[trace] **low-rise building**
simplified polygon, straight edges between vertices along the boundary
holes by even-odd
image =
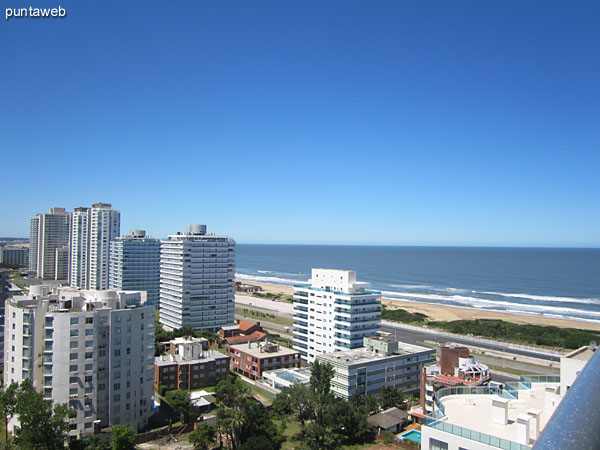
[[[235,282],[235,287],[237,291],[247,293],[252,293],[259,292],[263,290],[262,287],[254,285],[245,284],[238,281]]]
[[[364,337],[364,347],[355,349],[318,355],[317,361],[330,363],[336,372],[331,382],[331,388],[335,395],[346,399],[356,392],[366,394],[374,394],[384,386],[397,388],[405,393],[415,393],[419,391],[419,374],[422,366],[435,361],[435,349],[413,345],[378,336]]]
[[[266,371],[262,373],[263,377],[263,383],[267,385],[276,391],[280,392],[283,389],[291,386],[296,383],[304,384],[308,385],[310,383],[311,369],[307,367],[302,368],[286,368]]]
[[[566,393],[560,386],[571,386],[579,372],[570,370],[570,361],[576,361],[582,370],[596,349],[589,347],[584,347],[563,358],[560,365],[566,364],[565,371],[561,370],[561,377],[553,376],[522,376],[520,382],[506,383],[504,388],[493,386],[458,386],[443,388],[435,392],[433,412],[427,416],[421,430],[421,449],[426,450],[456,450],[460,449],[485,450],[497,449],[528,450],[536,441]]]
[[[262,342],[258,343],[250,343],[242,345],[233,345],[229,346],[228,350],[231,361],[231,368],[236,372],[255,380],[261,378],[264,371],[282,368],[300,367],[301,361],[299,352],[295,350],[282,347],[278,344],[270,342]]]
[[[220,340],[228,345],[238,345],[250,342],[258,342],[265,339],[269,336],[260,325],[260,321],[256,323],[242,320],[237,320],[236,325],[221,327],[218,333]]]
[[[383,432],[395,433],[399,432],[408,421],[409,419],[409,414],[405,411],[401,410],[397,407],[393,407],[368,417],[367,421],[369,424],[377,429],[377,434],[379,435]]]
[[[154,367],[154,391],[159,391],[161,385],[165,386],[167,390],[192,390],[215,385],[226,377],[229,372],[229,357],[213,350],[207,350],[208,340],[201,338],[178,338],[164,344],[169,346],[169,353],[156,357]]]
[[[0,263],[10,265],[27,266],[29,259],[29,244],[12,244],[0,248]]]

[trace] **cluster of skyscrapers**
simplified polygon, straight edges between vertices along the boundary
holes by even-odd
[[[205,225],[189,225],[185,232],[179,232],[162,241],[147,236],[143,230],[134,230],[125,236],[120,236],[120,213],[107,203],[96,203],[90,207],[77,207],[72,213],[57,207],[30,220],[30,240],[29,267],[38,278],[59,281],[54,285],[33,285],[26,295],[14,295],[6,301],[3,289],[0,293],[1,317],[0,333],[4,333],[4,384],[19,383],[27,379],[47,398],[57,403],[67,403],[76,410],[77,416],[71,423],[71,435],[84,435],[112,425],[125,424],[139,430],[145,426],[152,411],[154,375],[154,332],[155,306],[160,306],[159,321],[168,329],[187,327],[216,330],[234,323],[235,241],[228,237],[209,234]],[[1,287],[7,285],[8,273],[1,272]]]
[[[222,326],[231,325],[234,320],[235,241],[227,236],[217,236],[207,233],[206,225],[189,225],[185,232],[179,232],[163,240],[147,237],[144,230],[132,230],[128,236],[120,236],[120,212],[107,203],[95,203],[90,207],[79,207],[68,213],[64,208],[52,208],[49,213],[38,214],[30,220],[30,240],[29,269],[35,271],[38,278],[62,281],[73,287],[84,289],[97,289],[138,290],[146,292],[146,305],[156,305],[160,302],[160,322],[170,328],[188,327],[218,330]]]

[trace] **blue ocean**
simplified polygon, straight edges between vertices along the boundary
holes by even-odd
[[[561,318],[571,318],[590,321],[600,321],[600,249],[534,248],[489,248],[374,246],[278,245],[237,244],[236,277],[243,280],[289,285],[309,280],[311,268],[316,267],[356,270],[358,280],[370,282],[373,288],[382,292],[382,297],[405,300]]]

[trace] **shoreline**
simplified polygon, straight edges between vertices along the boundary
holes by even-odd
[[[530,315],[465,307],[444,305],[431,303],[384,298],[380,298],[382,304],[391,309],[403,309],[412,313],[421,313],[427,315],[432,321],[444,321],[486,319],[495,319],[513,323],[552,326],[563,328],[573,328],[596,331],[600,331],[600,322],[594,322],[565,318],[548,317],[540,315]],[[251,285],[260,286],[264,293],[287,295],[293,295],[293,286],[279,285],[260,282],[252,282],[245,280],[235,280]],[[252,295],[247,293],[235,292],[239,295]]]

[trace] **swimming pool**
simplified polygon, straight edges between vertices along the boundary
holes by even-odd
[[[416,442],[420,443],[421,441],[421,432],[416,430],[411,430],[409,431],[404,433],[397,436],[396,440],[400,441],[404,439],[407,439]]]

